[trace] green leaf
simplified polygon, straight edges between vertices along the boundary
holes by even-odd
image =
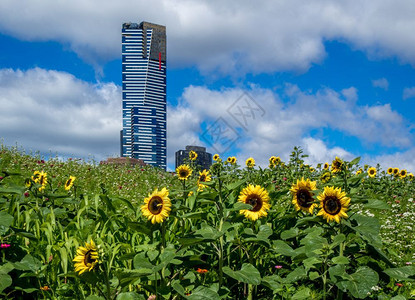
[[[181,281],[177,280],[174,280],[171,285],[175,291],[181,295],[182,297],[187,298],[187,296],[185,294],[185,290],[181,284],[179,282]]]
[[[227,275],[237,280],[238,281],[250,284],[259,285],[261,282],[261,277],[259,271],[252,265],[248,263],[244,263],[242,266],[241,270],[237,271],[234,271],[230,268],[226,266],[223,268],[223,272]]]
[[[7,274],[0,273],[0,293],[2,293],[4,289],[5,289],[11,285],[12,285],[12,278]]]
[[[12,216],[4,211],[0,211],[0,226],[4,226],[8,228],[13,222],[14,219],[13,216]]]
[[[381,200],[374,199],[373,201],[372,199],[368,201],[368,203],[363,206],[364,208],[369,209],[383,209],[390,210],[391,208],[387,203]]]
[[[287,276],[287,277],[283,279],[283,282],[286,283],[291,283],[296,282],[307,277],[307,272],[303,266],[299,266],[301,267],[298,267],[290,273]]]
[[[269,276],[262,277],[261,284],[271,289],[274,293],[277,292],[282,291],[283,287],[283,286],[280,282],[278,277],[276,275],[273,275]]]
[[[228,190],[233,190],[237,188],[241,185],[245,183],[246,181],[246,179],[245,179],[229,184],[226,186]]]
[[[148,227],[141,223],[135,222],[128,222],[127,225],[132,229],[138,232],[143,233],[151,237],[152,232],[151,228]]]
[[[240,202],[236,202],[233,206],[233,207],[225,210],[230,211],[234,211],[245,210],[249,210],[253,208],[252,205],[245,203]]]
[[[291,228],[291,229],[283,231],[281,234],[281,239],[285,240],[296,237],[296,235],[297,237],[299,232],[298,228]]]
[[[346,281],[341,282],[343,286],[347,288],[347,289],[354,297],[362,299],[366,298],[372,287],[377,285],[378,281],[379,281],[379,277],[377,273],[371,269],[367,267],[359,267],[356,272],[347,277],[351,278]]]
[[[283,241],[281,240],[277,240],[273,242],[273,246],[274,246],[273,250],[277,253],[281,254],[285,256],[289,256],[291,257],[297,255],[297,253],[287,244]]]
[[[331,250],[332,249],[336,247],[341,243],[344,241],[345,241],[346,238],[344,234],[339,234],[335,236],[331,245],[330,246]]]
[[[86,298],[84,299],[87,300],[104,300],[106,299],[100,296],[92,295],[91,295]]]
[[[332,259],[332,262],[335,264],[349,264],[349,259],[347,257],[341,256],[337,256]]]
[[[40,261],[29,254],[27,254],[20,262],[15,264],[19,264],[25,268],[24,270],[29,270],[33,272],[34,272],[38,271],[41,267],[42,265],[41,261]]]
[[[358,164],[360,161],[361,157],[358,157],[354,159],[350,162],[351,167],[353,165],[354,165]]]
[[[306,299],[310,299],[311,294],[311,290],[308,288],[305,288],[301,289],[293,295],[291,299],[295,300]]]
[[[116,300],[145,300],[146,298],[142,295],[139,294],[135,292],[122,292],[124,293],[120,293],[117,297]]]
[[[409,278],[415,276],[415,267],[413,266],[403,266],[405,267],[394,268],[390,268],[383,271],[385,273],[391,277],[398,280],[406,280],[413,281],[414,279]]]
[[[220,298],[217,292],[211,289],[204,286],[200,286],[193,290],[190,296],[186,297],[187,299],[192,300],[219,300]]]
[[[37,241],[37,239],[34,234],[18,228],[12,227],[10,227],[17,235],[27,238],[33,241]]]
[[[145,258],[145,254],[143,251],[142,253],[138,253],[134,258],[133,260],[133,264],[135,269],[142,269],[140,268],[149,269],[153,269],[154,265],[150,263],[146,256]]]
[[[303,261],[304,266],[306,269],[317,268],[315,265],[323,263],[322,262],[322,260],[320,258],[316,257],[310,257],[304,260]]]
[[[312,271],[314,272],[309,272],[309,276],[310,280],[314,280],[320,277],[319,273],[317,272]]]
[[[395,296],[389,300],[406,300],[407,298],[401,295],[396,295],[398,296]]]

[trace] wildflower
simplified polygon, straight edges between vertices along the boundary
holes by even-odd
[[[49,287],[45,285],[46,286],[40,287],[40,290],[45,291],[51,290],[50,289],[50,287]]]
[[[85,243],[85,247],[80,246],[77,250],[77,255],[73,260],[75,263],[75,271],[80,273],[78,274],[80,275],[87,271],[92,271],[97,264],[99,263],[98,258],[98,251],[96,245],[91,239],[90,243]]]
[[[282,180],[287,181],[287,178],[285,177],[282,178],[284,179]]]
[[[203,170],[202,172],[199,172],[199,178],[197,182],[198,186],[198,191],[201,191],[207,186],[203,184],[203,182],[207,182],[211,181],[211,176],[207,170]]]
[[[247,159],[246,162],[246,166],[249,168],[253,168],[255,165],[255,160],[251,157]]]
[[[39,186],[39,191],[43,191],[45,189],[47,182],[47,173],[42,171],[41,172],[37,171],[35,171],[33,177],[32,175],[32,180],[36,183],[40,184],[41,186],[40,188]]]
[[[29,197],[29,193],[27,192],[25,192],[24,195],[25,197]]]
[[[156,190],[152,193],[148,195],[148,197],[144,199],[144,203],[141,207],[141,210],[144,216],[151,220],[152,224],[159,223],[163,222],[169,215],[171,208],[171,204],[170,200],[168,196],[169,192],[165,187],[160,191]]]
[[[372,178],[374,178],[376,175],[376,168],[372,167],[371,166],[368,170],[368,175]]]
[[[332,161],[332,172],[335,173],[340,172],[342,169],[344,165],[343,159],[342,161],[339,157],[337,157],[336,155],[335,160]]]
[[[280,265],[276,265],[275,268],[277,269],[281,269],[283,267]]]
[[[316,181],[310,181],[309,179],[305,180],[302,178],[301,180],[297,180],[297,183],[292,186],[290,190],[293,194],[293,198],[292,202],[294,205],[296,210],[302,210],[308,212],[312,214],[315,206],[314,201],[313,195],[314,195],[312,191],[317,189],[316,186]]]
[[[317,197],[320,201],[320,205],[321,209],[317,215],[321,215],[329,222],[333,220],[340,224],[340,218],[342,217],[347,218],[348,216],[346,212],[350,203],[350,198],[346,197],[346,193],[339,188],[331,187],[325,187],[323,192]]]
[[[191,161],[195,161],[197,159],[198,155],[195,151],[191,150],[189,153],[189,158]]]
[[[242,190],[239,196],[238,201],[242,203],[250,204],[252,207],[252,209],[248,209],[240,210],[240,214],[244,214],[246,218],[248,218],[254,221],[263,216],[267,216],[267,210],[270,210],[269,197],[268,192],[263,188],[259,185],[254,186],[250,184],[250,185]]]
[[[176,168],[176,172],[180,180],[187,180],[188,178],[192,173],[192,169],[187,165],[180,165],[180,166]]]
[[[404,285],[401,283],[396,283],[396,286],[401,287]]]
[[[203,274],[209,272],[207,271],[209,270],[205,269],[198,268],[197,271],[199,274]]]
[[[5,249],[10,247],[12,245],[4,243],[3,245],[3,242],[0,246],[1,249]]]
[[[75,176],[70,176],[68,180],[65,183],[65,190],[68,190],[66,191],[70,190],[73,185],[76,178]]]

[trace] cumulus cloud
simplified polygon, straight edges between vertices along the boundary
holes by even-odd
[[[410,98],[414,98],[415,96],[415,87],[411,87],[409,88],[404,88],[403,93],[403,99],[405,100]]]
[[[385,78],[379,78],[381,79],[372,80],[372,83],[373,87],[377,87],[385,90],[388,90],[389,86],[389,83],[387,79]]]
[[[253,155],[261,165],[266,165],[268,158],[272,155],[279,155],[285,160],[289,158],[293,146],[302,146],[310,154],[309,163],[331,161],[337,154],[347,160],[354,158],[353,149],[344,148],[337,146],[327,147],[327,139],[310,136],[310,132],[314,130],[334,129],[342,135],[356,137],[364,144],[389,148],[394,147],[406,149],[412,146],[413,137],[409,125],[401,115],[392,109],[390,104],[366,106],[357,105],[357,92],[355,88],[345,89],[339,92],[327,88],[319,90],[313,93],[303,91],[294,85],[287,85],[285,89],[279,93],[256,86],[251,87],[248,91],[237,88],[232,88],[217,90],[212,90],[202,86],[189,86],[183,93],[180,105],[170,109],[168,123],[171,130],[168,134],[169,146],[168,153],[170,161],[174,161],[173,153],[179,149],[178,141],[182,142],[181,136],[189,137],[187,141],[193,140],[207,147],[209,152],[218,152],[217,146],[207,140],[197,139],[210,124],[214,124],[219,119],[225,120],[229,127],[239,133],[234,145],[238,148],[238,157],[243,160]],[[229,109],[239,106],[241,114],[235,116],[235,110]],[[281,101],[282,97],[291,99],[287,102]],[[224,155],[234,155],[225,151]],[[246,123],[242,125],[243,115]]]
[[[204,72],[216,71],[217,74],[237,74],[271,72],[286,70],[305,71],[313,64],[322,62],[326,54],[324,44],[328,40],[337,40],[347,43],[357,50],[365,51],[369,56],[374,58],[397,57],[401,62],[415,65],[415,36],[412,31],[415,26],[415,7],[411,0],[392,0],[370,1],[358,4],[345,0],[329,2],[322,0],[308,1],[306,6],[301,0],[269,1],[227,1],[189,0],[173,1],[165,0],[143,1],[126,0],[114,1],[88,1],[76,0],[63,2],[48,0],[40,2],[3,0],[0,4],[0,32],[25,40],[39,41],[54,40],[67,45],[87,61],[99,67],[102,63],[120,56],[120,32],[122,22],[145,20],[167,26],[168,46],[167,45],[170,66],[184,66],[195,65]]]
[[[36,68],[25,71],[6,69],[0,69],[0,119],[1,137],[6,145],[16,144],[27,150],[39,151],[43,153],[51,152],[52,155],[84,157],[93,156],[98,160],[115,154],[119,156],[119,134],[121,127],[121,89],[112,83],[100,84],[91,84],[80,80],[68,73]]]

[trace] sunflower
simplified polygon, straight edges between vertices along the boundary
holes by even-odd
[[[35,171],[33,177],[32,175],[32,180],[36,183],[37,183],[41,185],[41,187],[39,187],[39,191],[43,191],[46,187],[47,181],[47,173],[42,171],[41,172],[37,171]]]
[[[275,156],[271,156],[269,159],[269,164],[271,165],[275,165],[277,162],[277,157]]]
[[[323,169],[328,170],[329,170],[329,163],[327,162],[325,163],[324,164]]]
[[[346,212],[350,203],[350,198],[346,197],[346,193],[341,190],[341,188],[329,187],[325,187],[323,192],[319,194],[317,198],[320,200],[320,207],[321,209],[317,215],[321,215],[329,222],[333,220],[340,224],[340,218],[342,217],[347,218],[348,216]]]
[[[234,156],[232,157],[231,158],[231,164],[236,164],[237,160],[238,159]]]
[[[187,180],[190,175],[192,174],[192,170],[189,166],[184,164],[185,165],[180,165],[180,166],[176,168],[176,172],[180,180]]]
[[[227,160],[228,163],[232,163],[232,157],[228,157]]]
[[[401,179],[402,179],[406,177],[407,175],[407,170],[403,169],[401,171],[400,169],[399,176]]]
[[[309,167],[309,169],[311,173],[315,172],[315,168],[313,167]]]
[[[246,166],[249,168],[251,168],[255,166],[255,162],[254,158],[251,157],[247,159],[246,162]]]
[[[70,190],[73,185],[76,178],[75,176],[70,176],[68,180],[65,183],[65,190],[68,190],[66,191]]]
[[[328,171],[324,172],[320,177],[320,179],[323,183],[327,183],[332,177],[332,175],[330,171]]]
[[[195,151],[191,150],[189,153],[189,158],[191,161],[195,161],[197,159],[198,155]]]
[[[99,263],[98,256],[98,251],[96,246],[92,239],[90,243],[85,243],[85,247],[80,246],[77,250],[77,254],[75,258],[73,260],[76,272],[79,272],[79,275],[87,271],[92,271],[97,264]]]
[[[238,201],[244,203],[252,205],[252,209],[240,210],[240,214],[244,214],[245,217],[254,221],[261,217],[266,216],[267,212],[270,208],[269,200],[269,196],[267,191],[259,185],[254,186],[250,184],[250,185],[242,190],[239,196]]]
[[[360,168],[356,171],[356,175],[362,174],[363,173],[363,169],[361,168]]]
[[[394,176],[398,176],[399,174],[399,168],[393,168],[393,174]]]
[[[413,180],[414,177],[413,173],[408,173],[408,176],[410,180]]]
[[[344,164],[343,160],[342,160],[338,157],[336,155],[335,160],[332,161],[332,172],[335,173],[340,172],[342,169]]]
[[[310,179],[305,180],[303,178],[300,180],[297,179],[297,183],[292,185],[290,190],[293,194],[293,198],[292,202],[294,205],[297,211],[301,209],[302,210],[308,212],[312,215],[315,205],[313,195],[314,195],[313,190],[316,190],[316,181],[310,181]]]
[[[159,223],[163,222],[169,215],[171,208],[171,203],[168,197],[169,193],[167,189],[163,188],[161,191],[155,190],[144,199],[144,203],[141,207],[142,214],[150,220],[151,220],[152,224]]]
[[[370,167],[367,172],[368,172],[368,175],[373,178],[376,176],[376,168],[374,167]]]
[[[214,162],[215,161],[219,161],[220,157],[219,154],[215,154],[213,157]]]
[[[387,174],[392,175],[393,174],[393,170],[395,170],[391,167],[390,166],[387,170]]]
[[[198,191],[203,191],[203,189],[207,186],[203,184],[203,182],[207,182],[211,181],[211,176],[207,170],[203,170],[202,172],[199,172],[199,178],[197,182],[198,186]]]

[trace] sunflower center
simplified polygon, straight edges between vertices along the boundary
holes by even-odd
[[[324,201],[324,211],[327,213],[331,215],[335,215],[339,213],[341,210],[341,205],[340,201],[337,197],[333,196],[327,196]]]
[[[188,173],[186,170],[181,170],[183,171],[180,171],[179,175],[180,173],[180,177],[183,177],[181,178],[186,177],[187,177]]]
[[[91,264],[95,262],[95,259],[92,258],[92,254],[93,250],[89,250],[85,253],[84,258],[84,262],[85,266],[89,266]]]
[[[148,204],[148,208],[153,215],[157,215],[158,214],[162,211],[163,205],[163,201],[160,197],[156,196],[155,196],[151,198]]]
[[[45,177],[43,176],[41,176],[39,182],[42,186],[44,183],[44,181]]]
[[[250,195],[252,196],[248,196],[245,203],[250,204],[253,208],[249,211],[255,212],[259,211],[262,207],[263,202],[261,198],[257,195]]]
[[[201,175],[199,179],[200,182],[205,182],[206,180],[206,175]]]
[[[311,194],[308,190],[304,189],[300,189],[297,193],[297,203],[302,207],[309,208],[314,200],[311,195]]]
[[[73,179],[68,179],[66,183],[66,186],[69,186],[71,184],[72,180]]]

